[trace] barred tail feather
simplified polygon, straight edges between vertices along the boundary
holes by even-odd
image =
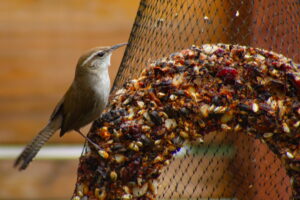
[[[14,167],[16,167],[20,170],[22,170],[26,169],[29,164],[39,151],[41,148],[50,138],[59,128],[58,124],[56,122],[58,121],[56,120],[52,121],[44,128],[38,134],[25,148],[16,160],[14,164]]]

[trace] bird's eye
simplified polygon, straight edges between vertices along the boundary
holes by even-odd
[[[103,57],[104,56],[104,52],[100,52],[96,55],[99,57]]]

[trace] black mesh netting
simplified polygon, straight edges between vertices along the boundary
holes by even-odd
[[[122,87],[126,80],[138,77],[143,68],[151,62],[175,52],[189,47],[193,44],[200,45],[208,43],[224,43],[246,45],[275,51],[293,59],[295,62],[299,62],[300,26],[300,0],[250,0],[246,1],[232,0],[142,0],[134,24],[123,60],[115,81],[113,90]],[[204,137],[205,143],[190,145],[185,147],[173,158],[171,164],[164,168],[159,180],[158,194],[157,199],[235,199],[270,200],[277,199],[286,200],[290,198],[292,192],[290,180],[280,159],[268,149],[267,145],[253,137],[236,133],[216,134],[212,133]],[[294,199],[300,199],[300,197],[294,197]]]
[[[294,0],[249,0],[245,1],[235,0],[142,0],[137,15],[130,37],[129,44],[114,84],[114,88],[120,88],[125,81],[138,76],[144,66],[157,59],[182,49],[189,47],[193,44],[199,45],[209,43],[226,43],[246,45],[272,50],[285,55],[299,62],[300,48],[300,0]],[[212,134],[205,138],[205,145],[188,147],[174,159],[170,166],[164,169],[160,179],[158,194],[158,199],[197,199],[201,198],[256,199],[288,199],[291,195],[290,181],[279,159],[262,143],[246,136]]]
[[[299,0],[279,0],[275,1],[269,0],[251,0],[247,1],[233,0],[163,0],[157,1],[145,0],[141,2],[132,30],[128,46],[120,68],[114,84],[114,88],[120,88],[125,81],[138,76],[143,68],[149,62],[168,55],[179,50],[189,47],[193,44],[199,45],[209,43],[224,43],[246,45],[262,48],[275,51],[293,59],[295,62],[299,62],[300,26],[300,4]]]

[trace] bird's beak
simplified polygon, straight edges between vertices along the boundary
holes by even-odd
[[[122,44],[118,44],[110,47],[109,50],[112,51],[118,49],[118,48],[126,45],[129,43],[120,43]]]

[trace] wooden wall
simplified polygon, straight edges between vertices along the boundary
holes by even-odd
[[[128,40],[140,0],[125,1],[121,0],[50,0],[0,0],[0,147],[12,147],[16,145],[23,146],[45,125],[54,107],[66,90],[73,78],[76,62],[81,53],[87,49],[97,46],[117,44]],[[13,158],[5,159],[0,159],[0,199],[32,199],[70,199],[76,180],[77,160],[37,160],[29,166],[28,170],[20,172],[12,168]],[[71,133],[62,138],[55,136],[49,143],[54,144],[83,144],[84,140],[76,133]],[[124,51],[124,48],[116,51],[112,58],[111,77],[113,79],[119,66]]]
[[[54,107],[72,81],[77,60],[84,50],[97,46],[114,44],[127,41],[134,19],[139,2],[138,0],[123,1],[119,0],[91,0],[87,1],[79,0],[53,0],[49,1],[43,0],[0,0],[0,7],[0,129],[0,143],[23,143],[28,141],[47,121]],[[117,51],[112,58],[111,77],[115,77],[124,49]],[[68,134],[63,140],[63,142],[82,142],[82,139],[75,134]],[[52,142],[62,142],[59,138],[55,137]]]

